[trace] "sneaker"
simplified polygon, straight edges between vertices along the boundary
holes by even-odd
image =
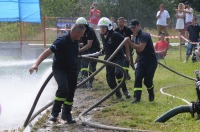
[[[57,117],[55,117],[51,115],[49,119],[49,121],[51,121],[55,123],[57,121]]]

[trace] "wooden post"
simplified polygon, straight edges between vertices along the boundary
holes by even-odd
[[[180,37],[179,42],[180,40],[179,44],[180,56],[180,61],[182,61],[182,50],[181,37],[181,31],[179,37]]]

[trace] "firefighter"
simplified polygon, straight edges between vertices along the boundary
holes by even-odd
[[[83,46],[79,49],[79,53],[83,55],[84,54],[90,54],[101,51],[100,50],[100,44],[98,39],[93,28],[89,27],[89,26],[86,19],[82,17],[80,17],[76,20],[76,24],[83,24],[85,26],[86,30],[83,37],[81,37],[81,41],[83,44]],[[81,61],[81,70],[82,78],[83,80],[96,71],[96,68],[97,62],[85,60],[83,61]],[[93,78],[89,80],[90,81],[86,83],[85,87],[90,88],[92,88],[92,85],[94,78]],[[97,58],[99,57],[94,57]]]
[[[103,48],[102,53],[105,53],[105,56],[104,60],[107,60],[113,53],[121,43],[124,39],[124,37],[119,33],[113,30],[111,23],[112,22],[108,19],[109,18],[103,17],[99,20],[98,25],[100,29],[101,35],[101,36],[103,44]],[[121,71],[117,68],[109,66],[106,66],[106,76],[107,82],[110,88],[113,89],[117,86],[117,83],[121,82],[123,75]],[[109,60],[112,62],[118,64],[122,66],[123,65],[124,55],[122,48],[115,56],[112,60]],[[124,87],[123,90],[123,92],[126,98],[130,98],[130,95],[126,87],[126,86],[125,82],[122,87]],[[126,56],[128,61],[130,61],[130,54],[129,49],[127,44],[126,49]],[[121,99],[123,97],[119,89],[117,92],[116,90],[116,95],[117,99]]]
[[[135,70],[135,74],[134,93],[134,101],[133,99],[132,103],[139,103],[141,99],[142,89],[142,81],[144,78],[144,84],[147,88],[147,90],[149,94],[149,100],[150,102],[154,101],[154,89],[153,80],[154,74],[156,70],[157,66],[157,59],[155,54],[154,47],[150,34],[147,33],[142,30],[139,21],[135,19],[134,19],[130,21],[132,22],[131,23],[130,27],[133,33],[134,38],[133,39],[131,43],[130,39],[127,41],[130,46],[136,50],[137,56],[137,65]]]
[[[76,123],[76,121],[72,118],[71,111],[73,103],[73,100],[77,82],[77,76],[78,64],[77,66],[78,58],[78,41],[84,33],[85,31],[85,26],[81,24],[75,24],[69,32],[69,33],[57,38],[52,45],[41,54],[36,61],[29,70],[30,74],[32,74],[34,70],[38,70],[39,65],[43,60],[49,56],[54,53],[53,63],[52,67],[53,73],[53,75],[58,85],[58,88],[56,92],[53,106],[51,114],[51,117],[48,119],[53,122],[56,122],[62,106],[63,105],[62,113],[61,118],[69,123],[69,124]]]
[[[125,37],[129,37],[131,39],[132,32],[131,29],[126,26],[125,25],[125,21],[124,17],[119,17],[117,21],[118,23],[118,27],[114,30],[118,32]],[[127,74],[127,80],[130,80],[131,78],[129,74],[129,62],[125,59],[124,58],[123,68],[126,70]],[[130,54],[131,52],[130,56],[134,55],[132,53],[132,51],[133,51],[131,47],[129,47],[130,49]],[[125,55],[125,45],[123,48],[124,53]]]

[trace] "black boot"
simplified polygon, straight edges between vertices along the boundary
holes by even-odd
[[[153,102],[155,97],[154,92],[154,88],[153,87],[149,89],[148,88],[149,97],[149,101],[152,102]]]
[[[56,122],[57,120],[57,118],[61,110],[61,107],[63,103],[64,102],[58,101],[55,100],[53,106],[51,116],[49,119],[51,121]]]
[[[142,91],[138,90],[136,91],[134,91],[134,100],[130,103],[139,103],[141,99],[141,97]]]
[[[72,124],[77,122],[72,118],[71,112],[72,106],[73,105],[67,105],[63,104],[62,112],[61,119],[65,120],[65,122],[66,120],[68,124]]]
[[[120,100],[122,99],[122,95],[119,89],[116,91],[116,97],[119,101]]]
[[[124,96],[127,98],[125,99],[129,99],[131,97],[129,92],[128,91],[127,86],[126,88],[126,84],[124,84],[122,85],[122,89]]]

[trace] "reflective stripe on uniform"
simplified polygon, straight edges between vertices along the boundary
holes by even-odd
[[[142,88],[134,88],[134,91],[142,91]]]
[[[81,68],[81,71],[89,71],[89,68]]]
[[[117,82],[122,81],[122,78],[120,78],[115,80],[117,80]]]
[[[64,101],[64,104],[67,105],[73,105],[73,102]]]
[[[123,67],[123,69],[127,70],[128,71],[129,71],[129,67]]]
[[[54,97],[56,98],[53,100],[60,101],[65,101],[67,99],[65,98]]]

